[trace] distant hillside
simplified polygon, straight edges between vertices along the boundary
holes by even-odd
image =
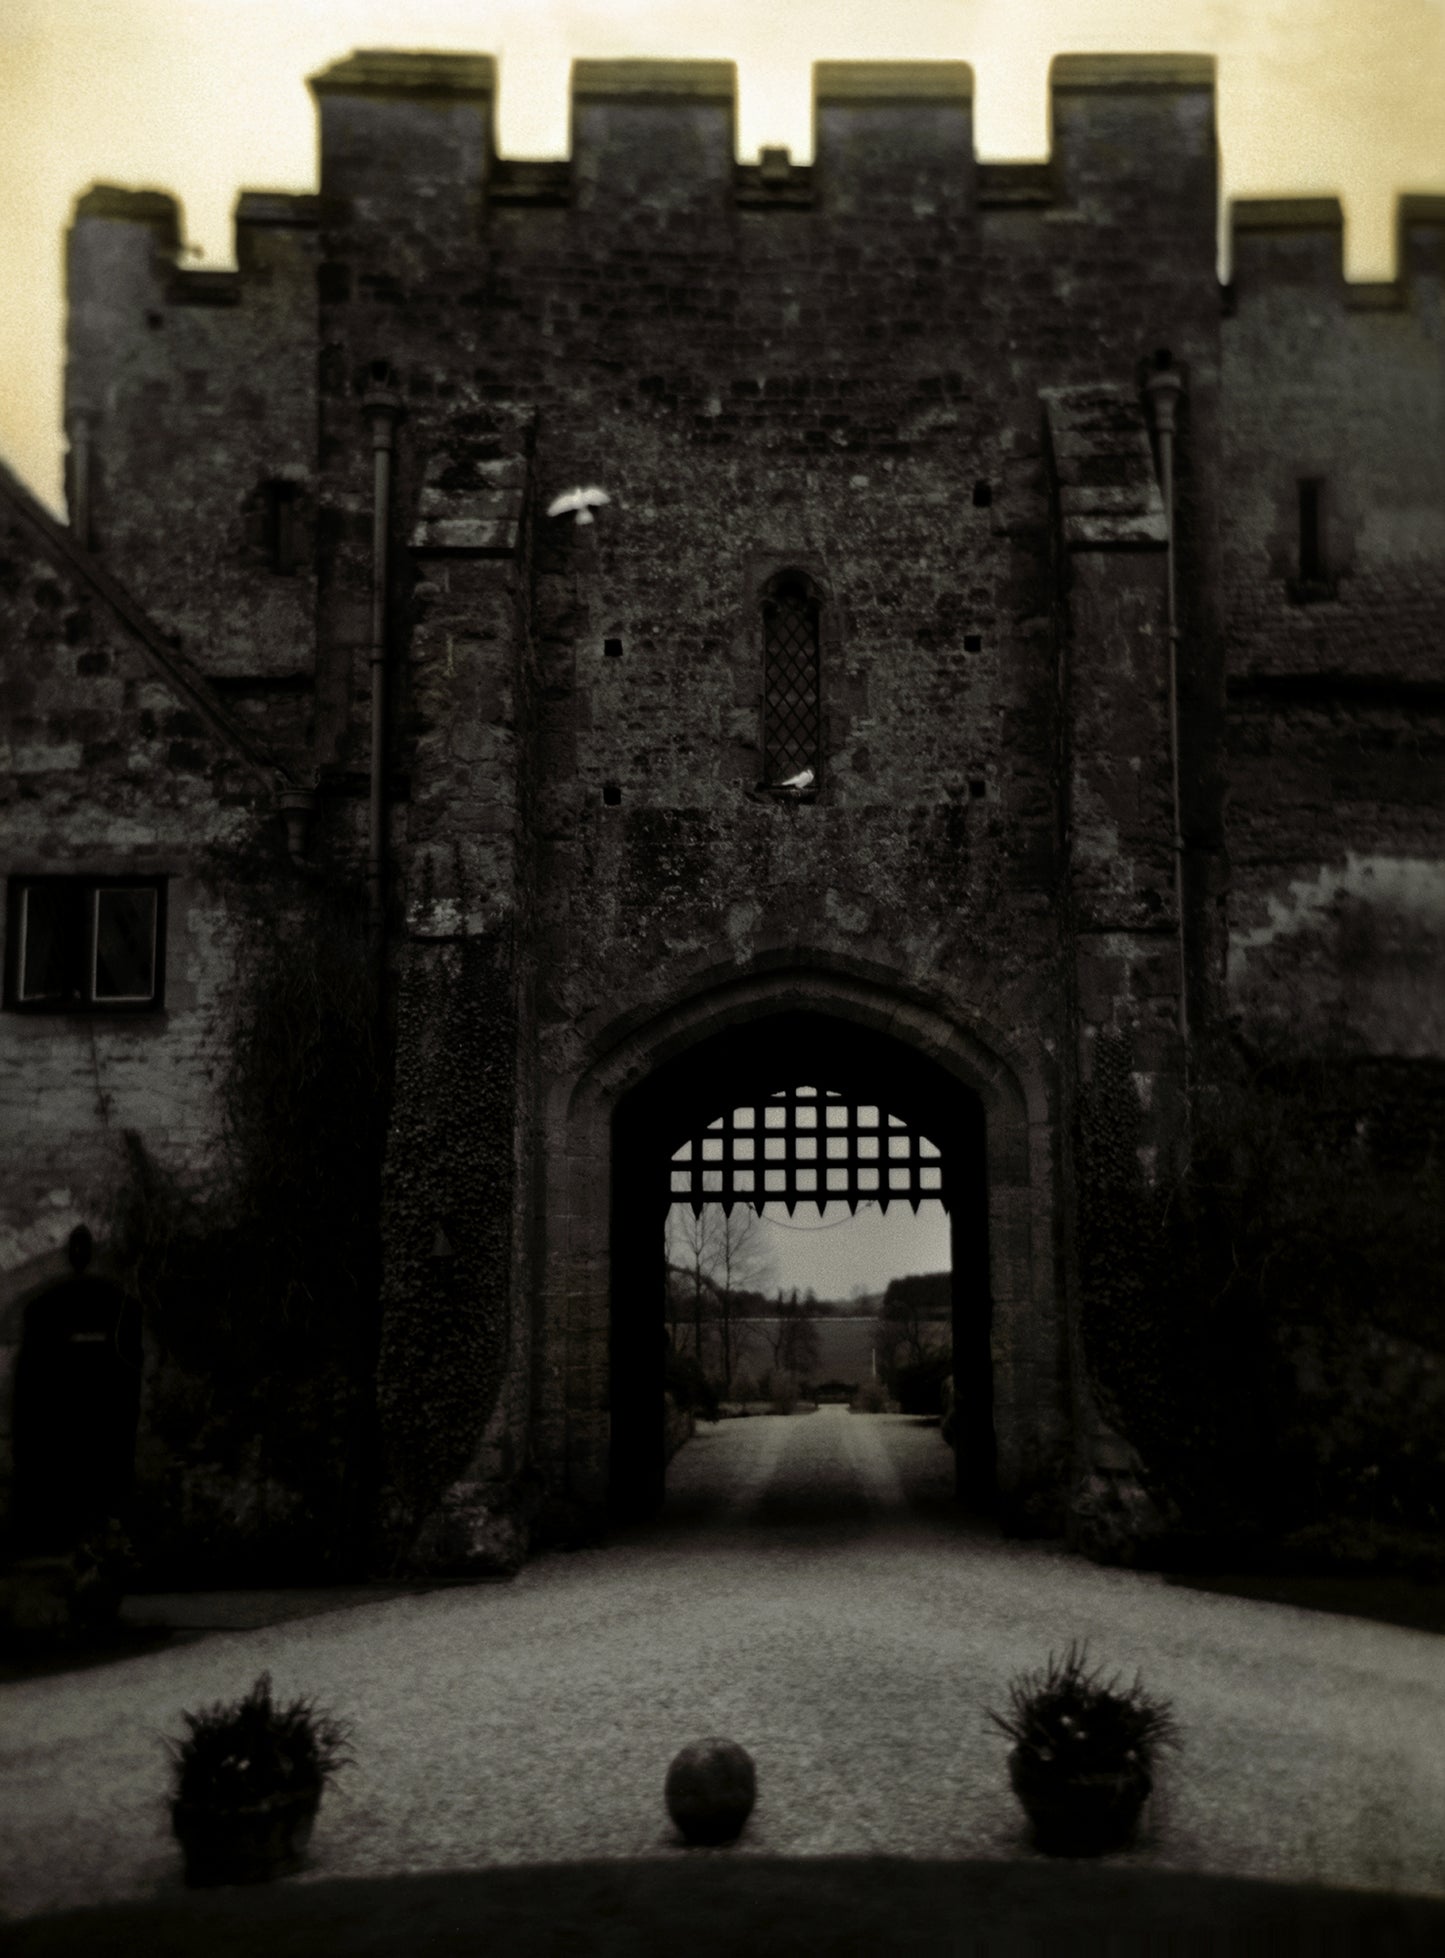
[[[815,1299],[809,1309],[818,1318],[826,1317],[858,1318],[876,1315],[881,1307],[883,1294],[881,1290],[845,1299]]]
[[[818,1364],[807,1371],[814,1382],[837,1381],[858,1385],[873,1378],[873,1344],[878,1320],[873,1316],[844,1318],[828,1315],[814,1320],[818,1343]],[[743,1322],[751,1337],[745,1341],[745,1356],[740,1364],[743,1372],[755,1375],[770,1364],[769,1336],[778,1325],[776,1319],[758,1319]]]

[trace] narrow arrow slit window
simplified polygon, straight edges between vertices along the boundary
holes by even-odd
[[[820,600],[811,580],[799,571],[784,571],[768,584],[763,601],[764,681],[763,729],[764,779],[769,787],[798,787],[809,793],[816,786],[820,765],[821,735],[820,671]],[[808,782],[798,779],[811,772]]]

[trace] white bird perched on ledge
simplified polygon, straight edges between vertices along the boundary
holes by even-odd
[[[785,795],[793,797],[801,797],[811,791],[814,785],[815,776],[812,768],[805,768],[781,781],[769,785],[771,792],[776,795]]]
[[[591,513],[592,507],[609,504],[611,499],[607,491],[599,487],[579,487],[556,496],[548,506],[547,513],[550,518],[575,511],[577,525],[592,524],[595,520]]]

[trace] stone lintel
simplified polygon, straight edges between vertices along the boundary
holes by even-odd
[[[443,493],[469,493],[475,489],[493,489],[509,486],[518,489],[525,484],[528,464],[525,457],[520,455],[473,459],[469,458],[460,464],[445,450],[436,450],[428,459],[423,480],[429,490],[445,484],[446,478],[462,472],[465,479],[464,486],[455,484]]]
[[[1181,53],[1150,54],[1132,53],[1058,54],[1051,63],[1049,77],[1052,92],[1094,90],[1107,92],[1149,90],[1212,89],[1215,83],[1216,65],[1213,55]]]
[[[240,225],[312,228],[319,224],[321,199],[313,194],[244,190],[239,194],[235,212],[235,222]]]
[[[1167,544],[1167,530],[1161,510],[1157,515],[1065,514],[1063,521],[1063,536],[1066,547],[1072,550],[1135,548],[1157,548]]]
[[[130,189],[110,184],[99,183],[91,186],[76,201],[74,220],[91,219],[144,223],[160,229],[171,246],[179,246],[181,233],[181,216],[179,201],[171,193],[147,189]]]
[[[496,63],[490,55],[384,50],[358,50],[308,79],[308,85],[315,95],[344,94],[441,100],[474,100],[493,97],[496,90]]]
[[[1096,383],[1040,390],[1049,427],[1063,538],[1070,550],[1163,547],[1168,541],[1167,519],[1157,481],[1142,405],[1134,388],[1125,385]]]
[[[571,65],[571,93],[573,101],[605,99],[668,101],[711,101],[733,104],[737,91],[737,72],[735,63],[710,60],[578,60]]]
[[[1269,199],[1235,199],[1230,206],[1231,228],[1235,234],[1247,232],[1343,231],[1343,213],[1340,199],[1333,197],[1302,197]]]
[[[461,500],[447,491],[433,487],[423,487],[420,503],[420,518],[427,522],[466,520],[495,522],[501,520],[517,521],[519,497],[515,489],[505,485],[494,489],[471,491]],[[465,508],[457,507],[464,500]]]
[[[970,63],[955,61],[917,62],[904,61],[820,62],[813,65],[814,102],[846,102],[971,101],[974,93],[974,73]]]
[[[476,518],[453,517],[428,520],[417,523],[412,532],[409,545],[413,552],[430,555],[452,553],[511,556],[519,549],[520,527],[519,522]]]

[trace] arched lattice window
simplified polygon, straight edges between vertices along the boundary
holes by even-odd
[[[811,770],[809,789],[816,787],[820,766],[821,734],[820,672],[820,598],[812,582],[802,572],[784,571],[770,581],[763,598],[764,678],[763,739],[764,781],[772,786],[787,784]]]

